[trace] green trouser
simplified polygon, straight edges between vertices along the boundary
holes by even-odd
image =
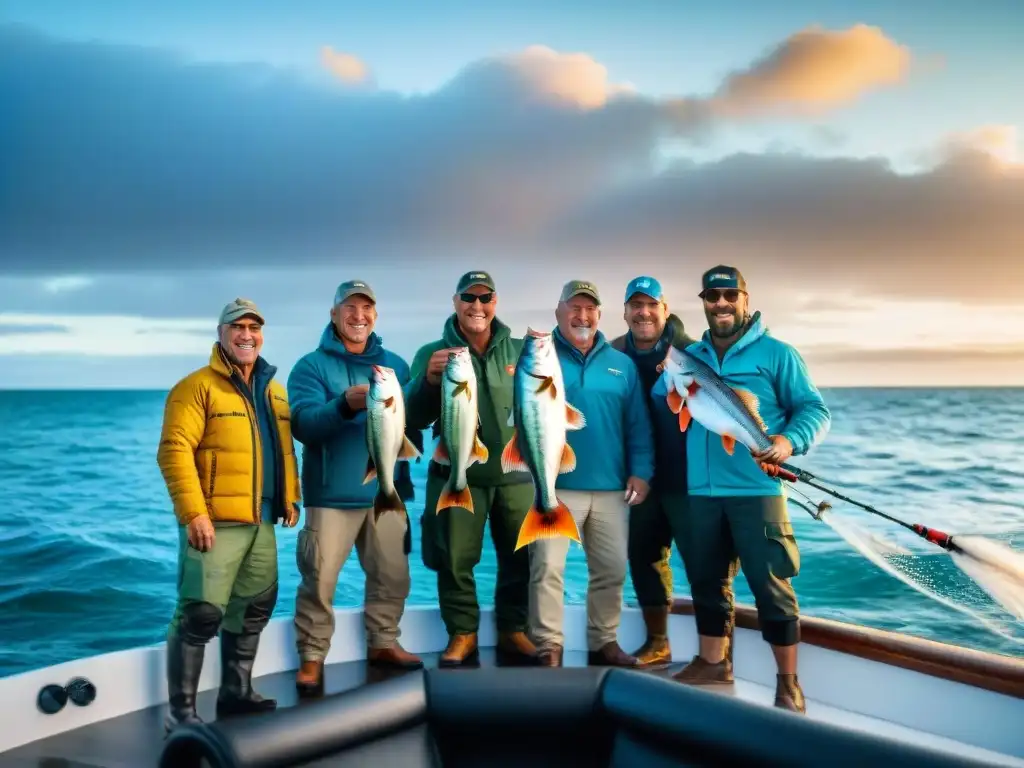
[[[252,634],[261,631],[269,620],[277,600],[278,566],[275,526],[269,522],[259,525],[216,523],[214,547],[205,553],[189,546],[186,527],[181,526],[179,532],[178,578],[178,599],[168,635],[178,634],[188,644],[203,645],[221,629],[234,634]]]
[[[669,518],[669,505],[674,502],[672,494],[663,494],[652,489],[647,499],[629,510],[629,529],[628,554],[631,579],[640,608],[658,608],[671,605],[673,592],[673,576],[670,563],[672,538],[672,530]]]
[[[698,634],[710,637],[725,637],[734,607],[733,579],[740,567],[755,599],[762,636],[770,644],[780,646],[794,645],[799,642],[798,602],[790,580],[799,573],[800,557],[784,496],[735,497],[692,496],[671,518],[673,533],[680,551],[691,590]]]
[[[459,508],[446,508],[438,515],[434,510],[446,480],[429,472],[426,489],[421,541],[423,563],[437,573],[439,606],[442,618],[450,635],[478,632],[480,615],[474,571],[481,557],[485,524],[488,519],[497,562],[497,570],[494,600],[496,627],[499,632],[527,631],[530,570],[528,546],[514,552],[520,527],[533,501],[534,491],[532,483],[487,487],[470,487],[475,513]]]

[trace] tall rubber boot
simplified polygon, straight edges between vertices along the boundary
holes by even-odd
[[[165,721],[165,730],[168,734],[173,728],[183,724],[199,724],[203,722],[196,712],[196,697],[205,654],[205,645],[195,645],[184,642],[176,633],[172,633],[166,643],[167,654],[166,667],[168,690],[169,711]]]
[[[221,650],[222,678],[217,704],[217,714],[218,718],[272,711],[276,709],[277,703],[275,699],[265,698],[252,689],[252,672],[260,637],[259,633],[236,634],[222,629],[220,646]]]

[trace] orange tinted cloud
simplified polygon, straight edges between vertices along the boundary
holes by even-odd
[[[911,64],[911,50],[887,37],[880,28],[859,24],[842,31],[831,31],[813,26],[792,35],[747,69],[735,72],[726,78],[711,101],[717,114],[735,116],[781,111],[814,112],[847,104],[869,91],[903,82]]]
[[[321,63],[335,78],[347,84],[352,85],[364,84],[370,82],[370,69],[359,57],[348,53],[336,51],[329,46],[324,46],[321,50]]]

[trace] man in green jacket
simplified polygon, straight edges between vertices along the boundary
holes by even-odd
[[[411,379],[405,390],[408,425],[422,430],[434,424],[435,437],[439,434],[441,405],[441,378],[450,349],[469,347],[478,387],[479,436],[490,454],[487,463],[471,465],[466,472],[475,512],[456,507],[434,511],[449,472],[449,466],[429,462],[421,540],[423,563],[437,573],[440,610],[450,641],[438,664],[449,667],[475,662],[478,657],[477,635],[480,613],[473,570],[481,557],[485,524],[488,517],[497,560],[495,607],[499,660],[507,664],[538,664],[538,651],[526,634],[528,620],[529,548],[515,549],[518,532],[533,500],[533,485],[528,473],[504,474],[500,456],[514,429],[507,424],[512,409],[514,372],[523,340],[511,336],[510,329],[495,316],[498,296],[493,279],[484,271],[470,271],[460,278],[453,298],[454,312],[447,320],[441,338],[418,349],[411,366]]]

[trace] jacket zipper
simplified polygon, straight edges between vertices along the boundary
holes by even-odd
[[[258,475],[261,447],[254,419],[255,404],[247,390],[247,387],[243,387],[237,372],[233,372],[232,376],[233,382],[245,401],[251,436],[251,443],[253,447],[253,481],[252,485],[253,517],[254,523],[258,525],[260,521],[259,508],[259,479]]]

